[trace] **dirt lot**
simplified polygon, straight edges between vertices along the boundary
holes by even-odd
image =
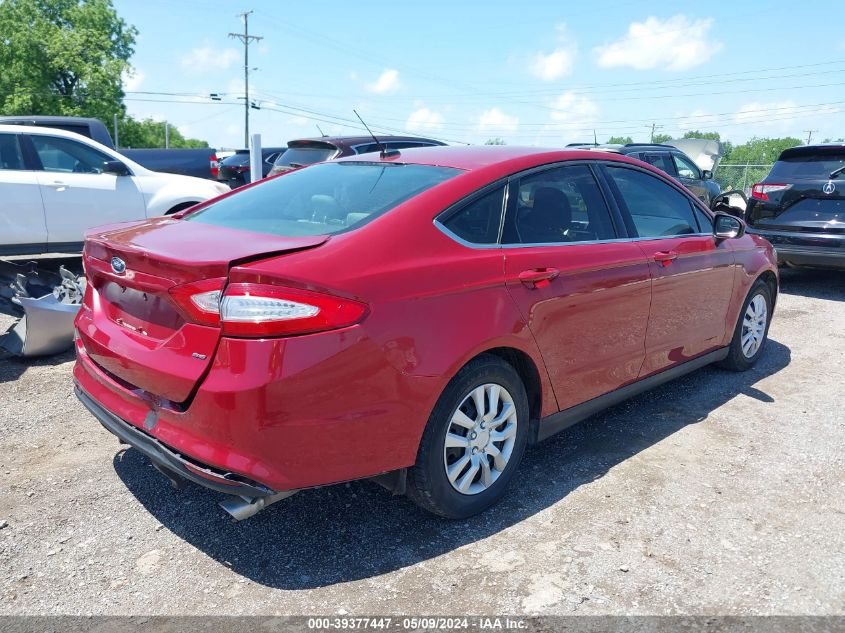
[[[0,608],[0,614],[48,613],[97,614],[205,614],[420,613],[843,614],[845,603],[845,274],[787,270],[766,356],[753,371],[740,375],[707,368],[604,413],[530,451],[507,499],[488,513],[467,522],[439,521],[372,484],[356,483],[301,493],[241,524],[233,524],[217,506],[218,495],[195,487],[178,492],[134,450],[123,451],[71,395],[71,355],[36,362],[0,361],[0,526]]]

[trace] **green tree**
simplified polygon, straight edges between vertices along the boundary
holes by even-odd
[[[782,151],[788,148],[803,144],[801,140],[795,137],[773,138],[759,138],[755,137],[745,143],[732,147],[729,155],[723,159],[722,164],[749,164],[768,165],[775,162]]]
[[[607,144],[619,144],[621,145],[634,143],[632,137],[628,136],[613,136],[608,139]]]
[[[150,118],[139,120],[130,117],[126,117],[119,122],[119,142],[121,147],[128,148],[165,148],[166,123],[162,121],[156,121]],[[206,141],[190,138],[185,138],[172,123],[169,128],[169,144],[171,148],[204,148],[209,146]]]
[[[505,140],[499,137],[495,137],[497,138],[491,138],[487,139],[484,143],[484,145],[506,145],[506,144]]]
[[[37,114],[90,116],[110,121],[114,114],[122,115],[125,111],[123,100],[122,75],[131,69],[129,59],[133,52],[137,30],[119,17],[110,0],[4,0],[0,6],[0,112],[4,114]]]
[[[669,134],[661,133],[655,133],[651,141],[651,142],[660,144],[672,140],[673,136]]]
[[[716,132],[702,132],[697,130],[693,130],[685,133],[682,138],[687,139],[704,139],[720,141],[720,133]]]

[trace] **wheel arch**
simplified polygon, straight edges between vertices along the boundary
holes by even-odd
[[[767,270],[758,276],[757,280],[763,280],[768,286],[771,294],[772,302],[772,310],[775,307],[778,293],[778,280],[776,275],[772,270]]]

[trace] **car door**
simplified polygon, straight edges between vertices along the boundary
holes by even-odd
[[[727,327],[726,318],[732,293],[735,273],[734,254],[727,242],[719,242],[714,238],[707,214],[700,209],[688,193],[667,179],[630,165],[605,165],[604,169],[621,211],[629,234],[638,236],[636,242],[649,262],[653,279],[651,306],[646,343],[646,356],[640,376],[646,376],[714,349],[721,344]]]
[[[511,181],[502,239],[507,287],[538,343],[561,411],[618,388],[636,379],[643,361],[651,291],[649,265],[638,244],[620,238],[621,219],[610,207],[589,163],[561,165],[528,173]]]
[[[42,252],[46,250],[47,234],[43,204],[36,173],[27,161],[27,155],[21,141],[21,135],[12,133],[0,133],[0,189],[3,197],[0,206],[0,252]]]
[[[671,156],[677,170],[679,181],[693,193],[697,197],[706,203],[709,201],[709,195],[700,171],[698,167],[687,157],[678,153],[673,152]]]
[[[29,134],[41,170],[37,174],[44,205],[48,243],[51,249],[65,245],[75,245],[83,241],[83,231],[96,226],[130,220],[146,218],[145,202],[133,175],[119,176],[103,172],[103,163],[113,158],[95,148],[74,139],[38,134]]]

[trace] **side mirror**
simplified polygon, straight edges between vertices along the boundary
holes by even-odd
[[[745,233],[745,225],[743,221],[738,218],[726,213],[717,212],[714,218],[713,229],[714,236],[717,240],[732,239],[742,237]]]
[[[129,169],[123,162],[116,160],[112,160],[103,162],[103,173],[116,175],[117,176],[126,176],[130,175]]]
[[[704,180],[711,180],[713,177],[713,172],[710,170],[703,170],[701,173],[701,178]]]

